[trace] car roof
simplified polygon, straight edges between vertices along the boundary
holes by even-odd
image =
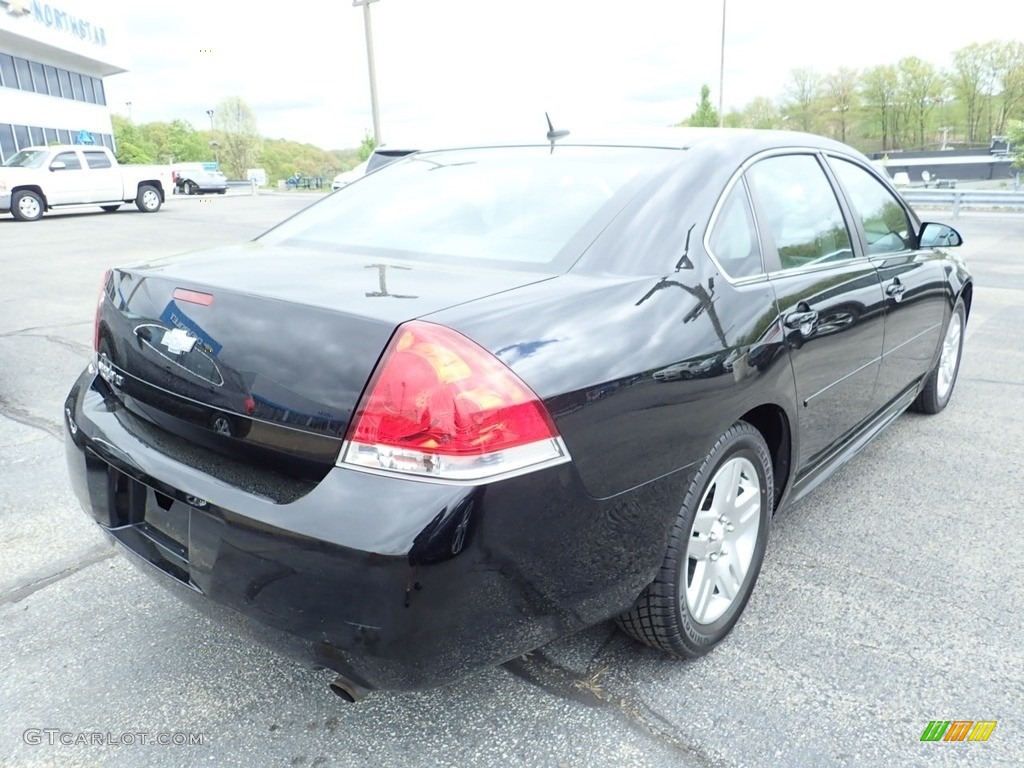
[[[554,147],[571,146],[654,148],[684,150],[703,147],[722,150],[731,149],[746,155],[774,149],[805,148],[834,151],[859,156],[860,152],[849,146],[821,136],[796,131],[728,128],[667,127],[662,128],[641,127],[591,133],[573,132],[553,142]],[[518,140],[501,139],[497,140],[441,140],[429,144],[425,142],[415,149],[404,149],[409,145],[383,144],[375,151],[387,153],[528,146],[552,146],[541,134]]]

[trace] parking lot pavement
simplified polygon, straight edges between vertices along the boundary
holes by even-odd
[[[763,572],[745,616],[730,639],[702,661],[683,663],[634,644],[604,624],[501,667],[477,673],[448,688],[413,694],[376,693],[356,705],[343,704],[327,691],[328,674],[305,669],[248,641],[239,631],[200,618],[113,552],[74,502],[63,465],[60,403],[90,352],[92,315],[104,267],[251,237],[311,201],[306,196],[264,195],[171,200],[159,214],[70,212],[25,225],[0,217],[0,680],[0,765],[215,766],[599,766],[1024,765],[1024,632],[1020,554],[1024,539],[1024,351],[1019,330],[1024,324],[1024,216],[966,215],[958,223],[978,282],[958,388],[950,407],[938,418],[906,415],[810,497],[776,517]],[[919,739],[929,720],[997,720],[988,742],[924,743]],[[203,743],[145,745],[144,738]]]

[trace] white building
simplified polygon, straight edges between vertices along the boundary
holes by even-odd
[[[22,147],[55,143],[74,143],[88,134],[94,142],[114,149],[110,111],[107,107],[103,77],[127,71],[117,36],[119,31],[103,14],[111,12],[110,4],[77,0],[42,2],[38,0],[0,0],[0,157],[6,159]]]

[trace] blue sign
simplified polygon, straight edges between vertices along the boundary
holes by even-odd
[[[95,141],[91,133],[85,130],[80,130],[76,136],[74,142],[75,144],[90,145],[94,145]]]
[[[203,162],[202,165],[203,169],[207,171],[217,171],[219,168],[218,163],[214,162]]]

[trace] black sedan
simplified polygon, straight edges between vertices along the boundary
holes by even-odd
[[[95,321],[95,359],[66,399],[67,459],[75,492],[90,515],[142,568],[207,611],[248,625],[262,638],[337,671],[334,691],[351,700],[369,688],[413,689],[442,684],[611,617],[634,638],[683,658],[703,654],[725,638],[744,610],[761,567],[773,513],[809,492],[909,407],[928,413],[941,412],[953,393],[973,291],[970,273],[951,249],[962,241],[955,229],[921,221],[862,155],[840,143],[790,132],[676,130],[625,142],[553,141],[416,152],[328,197],[247,244],[111,270],[103,281]]]

